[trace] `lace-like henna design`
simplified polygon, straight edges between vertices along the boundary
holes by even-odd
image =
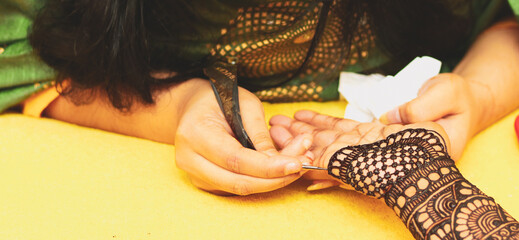
[[[430,161],[447,155],[443,138],[434,132],[423,129],[413,129],[404,131],[391,135],[384,140],[374,143],[365,145],[345,147],[334,154],[329,164],[329,174],[340,179],[344,182],[353,186],[356,190],[368,195],[379,198],[383,196],[388,189],[397,181],[401,179],[411,171]]]
[[[404,223],[416,239],[429,239],[433,240],[448,239],[519,239],[519,223],[496,203],[493,198],[487,196],[476,187],[464,179],[446,152],[444,140],[437,132],[421,129],[408,129],[389,136],[384,140],[365,145],[346,147],[338,151],[332,156],[328,168],[329,174],[353,186],[357,191],[380,198],[384,197],[386,203]]]

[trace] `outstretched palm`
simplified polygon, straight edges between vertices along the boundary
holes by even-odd
[[[392,124],[394,125],[385,125],[379,122],[361,123],[352,120],[333,117],[310,111],[303,110],[296,113],[294,119],[280,115],[274,116],[270,121],[271,127],[270,132],[274,141],[279,148],[284,148],[286,144],[294,137],[301,134],[312,134],[314,139],[312,147],[310,149],[315,156],[313,164],[315,166],[326,168],[330,159],[335,152],[344,147],[349,146],[353,146],[372,143],[384,139],[391,134],[407,129],[414,128],[422,128],[436,131],[443,136],[446,141],[447,149],[449,149],[449,143],[447,135],[441,126],[435,123],[428,122],[406,125]],[[305,175],[315,183],[308,190],[315,190],[341,184],[336,179],[332,178],[324,171],[311,171]],[[348,187],[344,185],[340,186]]]

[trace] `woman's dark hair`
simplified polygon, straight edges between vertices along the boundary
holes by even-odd
[[[209,26],[216,23],[208,22],[193,9],[200,0],[177,0],[171,1],[153,0],[49,0],[35,20],[29,38],[32,45],[42,60],[58,72],[57,83],[61,83],[66,79],[72,80],[62,87],[62,94],[73,95],[73,100],[79,104],[90,100],[91,92],[83,90],[105,91],[112,105],[121,110],[128,110],[136,99],[146,104],[154,103],[153,92],[157,83],[169,83],[182,80],[181,77],[157,80],[149,74],[154,71],[178,71],[192,68],[195,61],[182,55],[184,45],[196,40],[203,28],[194,26]],[[156,46],[161,44],[168,45],[161,48]]]
[[[42,60],[55,69],[58,73],[57,82],[61,83],[70,77],[70,85],[64,86],[62,94],[81,95],[84,90],[103,91],[106,92],[113,107],[127,111],[136,100],[149,105],[154,102],[153,92],[161,84],[181,81],[198,73],[202,61],[207,56],[186,53],[185,46],[194,42],[202,42],[202,37],[218,40],[218,34],[208,34],[225,27],[229,20],[229,9],[235,9],[248,0],[49,0],[36,18],[30,35],[30,42]],[[352,2],[344,5],[350,7],[343,12],[353,16],[355,11],[365,11],[374,29],[377,41],[392,56],[406,62],[412,56],[427,54],[437,56],[446,54],[458,45],[467,35],[469,22],[466,17],[456,16],[448,6],[453,6],[452,1],[424,0],[395,0],[396,1],[366,0],[367,1],[341,0]],[[157,80],[150,75],[154,71],[172,71],[181,74],[168,79]],[[87,96],[73,98],[77,104],[89,100]],[[213,19],[221,19],[220,22],[209,21],[205,16],[213,14]],[[345,31],[354,32],[355,24],[349,24]],[[357,19],[351,19],[351,22],[358,22],[361,15],[355,14]],[[214,17],[220,11],[223,18]],[[464,0],[452,0],[456,2],[468,2]],[[181,75],[189,70],[189,74]]]

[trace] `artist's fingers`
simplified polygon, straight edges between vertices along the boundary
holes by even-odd
[[[387,124],[400,123],[405,124],[429,121],[435,121],[451,114],[455,114],[457,110],[457,91],[458,81],[464,81],[458,75],[452,74],[441,74],[432,78],[423,86],[418,95],[418,97],[390,111],[381,117],[381,121]]]
[[[259,178],[237,174],[226,170],[212,163],[201,156],[196,155],[191,158],[194,165],[197,165],[197,168],[189,169],[188,172],[192,176],[197,176],[198,182],[194,182],[200,187],[209,191],[214,191],[216,190],[239,195],[247,195],[251,194],[271,191],[286,186],[300,177],[300,174],[292,174],[284,177],[267,179],[263,178]],[[209,184],[199,184],[201,183],[211,183]],[[195,172],[191,171],[189,170],[195,170]]]
[[[206,136],[199,138],[194,143],[191,138],[179,139],[190,143],[195,152],[217,165],[232,172],[245,175],[264,178],[272,178],[284,176],[295,173],[298,173],[301,169],[301,162],[295,157],[276,155],[272,156],[253,150],[245,148],[233,137],[224,129],[213,127],[214,128],[195,129],[194,136]]]
[[[222,191],[218,189],[212,185],[203,181],[197,177],[191,175],[190,178],[192,184],[198,188],[199,188],[205,191],[218,195],[226,196],[229,195],[233,195],[233,194],[228,192]]]
[[[353,120],[333,117],[328,115],[320,114],[316,112],[307,110],[302,110],[297,112],[294,116],[295,119],[306,123],[315,127],[319,129],[329,129],[346,132],[352,131],[359,123],[359,122]]]
[[[276,149],[270,136],[269,131],[266,124],[264,113],[263,106],[261,102],[256,96],[249,92],[243,89],[240,89],[240,109],[245,110],[241,112],[244,128],[251,140],[256,150],[265,153],[270,156],[278,154]]]

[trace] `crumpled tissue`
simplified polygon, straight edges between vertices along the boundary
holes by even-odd
[[[370,122],[381,117],[385,113],[417,97],[418,91],[425,82],[439,73],[441,68],[441,62],[431,57],[424,56],[416,58],[394,76],[387,76],[376,74],[366,75],[348,72],[343,72],[340,74],[339,87],[339,92],[348,102],[344,117],[361,122]]]

